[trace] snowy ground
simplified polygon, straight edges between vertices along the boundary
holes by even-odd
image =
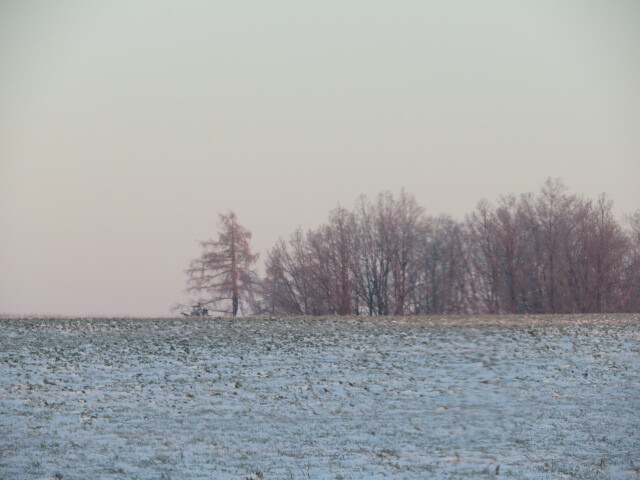
[[[64,320],[0,320],[0,479],[327,479],[501,479],[640,479],[640,315],[605,316],[363,320],[357,319],[217,320]]]

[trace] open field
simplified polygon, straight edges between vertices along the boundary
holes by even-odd
[[[0,480],[55,478],[74,479],[383,479],[496,479],[640,479],[640,315],[358,319],[201,320],[183,319],[0,319]]]

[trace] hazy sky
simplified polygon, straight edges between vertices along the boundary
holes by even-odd
[[[0,313],[94,315],[167,315],[171,304],[184,299],[185,267],[199,252],[196,240],[215,236],[217,214],[234,208],[241,223],[254,232],[254,248],[261,252],[299,226],[316,227],[338,202],[350,208],[358,195],[405,188],[432,214],[449,213],[461,219],[481,198],[537,190],[547,177],[561,177],[573,192],[593,196],[607,191],[621,215],[640,208],[640,3],[636,1],[539,0],[383,1],[38,1],[0,1]]]

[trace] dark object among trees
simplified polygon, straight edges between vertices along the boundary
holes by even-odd
[[[188,312],[181,312],[181,315],[187,317],[203,317],[208,316],[210,310],[205,307],[199,302],[195,303],[197,304],[190,306],[191,310]]]

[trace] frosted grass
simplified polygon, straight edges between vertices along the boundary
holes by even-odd
[[[591,316],[357,319],[201,320],[175,319],[0,320],[0,480],[26,479],[295,479],[470,478],[556,479],[561,478],[640,479],[640,317],[636,315]]]

